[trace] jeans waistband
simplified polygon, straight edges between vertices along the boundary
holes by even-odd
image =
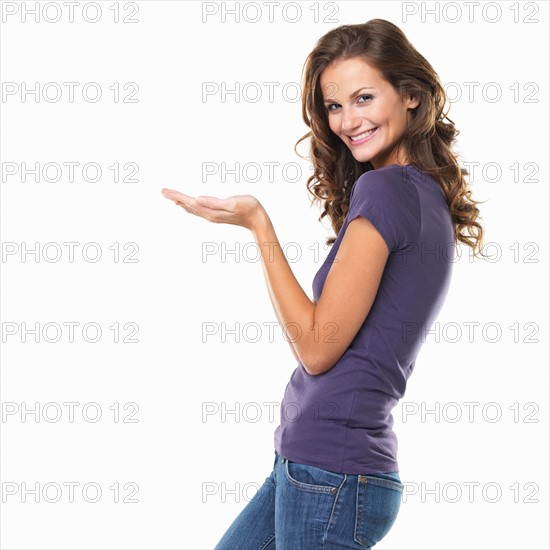
[[[394,472],[373,473],[367,474],[362,474],[366,476],[378,477],[392,480],[396,481],[401,482],[401,480],[398,472],[396,471]],[[282,459],[288,460],[277,452],[277,450],[274,450],[275,455],[279,456]],[[356,474],[348,474],[351,475],[358,475]]]

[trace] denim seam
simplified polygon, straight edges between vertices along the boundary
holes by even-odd
[[[331,511],[326,529],[323,538],[323,547],[321,550],[325,550],[325,543],[328,536],[328,531],[332,525],[335,509],[338,503],[339,496],[342,488],[348,478],[348,474],[344,474],[344,478],[341,483],[337,490]]]
[[[361,536],[359,541],[358,534],[358,525],[362,523],[365,510],[360,504],[360,499],[359,497],[362,490],[363,485],[366,491],[367,480],[361,482],[360,478],[365,476],[358,476],[358,480],[356,492],[356,515],[354,529],[354,540],[363,547],[366,541],[366,548],[370,548],[374,545],[370,541],[361,535]]]
[[[328,532],[328,528],[332,525],[334,513],[338,500],[341,490],[344,485],[345,484],[348,477],[347,474],[344,474],[344,478],[342,481],[335,494],[335,498],[329,519],[328,524],[327,530]]]
[[[264,550],[271,541],[275,539],[275,534],[272,535],[260,546],[258,550]]]
[[[376,485],[385,487],[401,492],[403,491],[403,484],[400,482],[392,480],[385,478],[375,477],[371,477],[367,475],[360,475],[358,481],[358,482],[362,482],[360,478],[366,479],[362,483],[370,483]]]
[[[334,494],[335,487],[331,486],[325,486],[309,484],[304,483],[297,480],[291,477],[288,467],[288,459],[285,463],[284,470],[286,477],[290,484],[296,487],[315,492]],[[344,476],[347,474],[343,474]]]

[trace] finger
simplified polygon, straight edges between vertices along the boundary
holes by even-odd
[[[222,199],[211,196],[202,196],[192,197],[174,190],[167,189],[163,189],[163,193],[167,198],[184,203],[189,207],[194,209],[199,212],[206,212],[208,209],[213,210],[231,211],[230,206],[230,199]]]
[[[230,199],[221,199],[216,197],[203,195],[195,197],[195,204],[208,209],[217,210],[231,211],[229,207],[230,205]]]
[[[198,215],[198,214],[194,209],[182,202],[178,201],[177,200],[174,204],[181,207],[187,212],[192,213],[196,215]]]
[[[185,202],[187,204],[191,204],[195,201],[194,197],[184,194],[175,190],[169,189],[164,187],[161,191],[164,196],[172,200],[176,200],[181,202]]]

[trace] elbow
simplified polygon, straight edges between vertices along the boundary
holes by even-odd
[[[309,356],[302,364],[304,368],[309,375],[316,376],[328,371],[331,368],[327,366],[326,361],[323,361],[321,357]]]
[[[312,376],[317,376],[315,375],[320,374],[314,370],[309,362],[306,363],[302,362],[304,369],[307,373],[308,374]]]

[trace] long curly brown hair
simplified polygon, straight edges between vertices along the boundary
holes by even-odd
[[[320,84],[321,72],[333,62],[356,57],[362,58],[382,75],[402,97],[415,95],[420,101],[417,107],[409,111],[412,117],[399,143],[411,164],[421,171],[430,174],[443,190],[455,226],[455,247],[461,241],[482,256],[483,228],[478,220],[479,210],[475,205],[482,201],[474,201],[464,176],[469,172],[460,166],[451,148],[459,133],[454,124],[443,111],[447,100],[445,91],[436,72],[425,58],[413,47],[399,27],[384,19],[374,19],[362,24],[338,26],[320,38],[304,63],[302,93],[302,118],[310,130],[295,143],[294,150],[299,157],[306,158],[297,151],[297,147],[303,140],[310,138],[310,159],[313,164],[313,173],[307,180],[307,189],[313,196],[312,201],[325,201],[319,220],[329,215],[334,232],[338,235],[348,210],[352,187],[361,174],[374,169],[371,163],[357,161],[342,140],[330,130]],[[336,237],[327,237],[326,245],[334,244]]]

